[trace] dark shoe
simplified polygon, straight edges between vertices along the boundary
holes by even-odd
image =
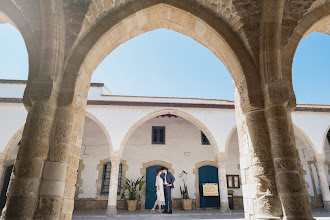
[[[172,211],[170,211],[166,214],[172,214]]]
[[[161,213],[167,213],[167,210],[165,210]]]

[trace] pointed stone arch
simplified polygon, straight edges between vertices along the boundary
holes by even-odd
[[[240,39],[226,23],[201,7],[199,8],[193,7],[192,3],[187,1],[170,1],[166,0],[156,1],[143,0],[138,3],[134,2],[128,6],[123,8],[116,13],[101,20],[95,30],[86,35],[71,54],[65,69],[64,78],[65,84],[63,84],[61,89],[62,95],[66,97],[60,104],[64,105],[74,100],[75,94],[81,92],[81,88],[87,88],[92,74],[96,68],[103,60],[108,55],[121,44],[137,36],[146,32],[161,28],[166,28],[180,33],[192,38],[206,47],[211,51],[222,61],[229,71],[232,76],[234,83],[237,87],[242,100],[249,105],[262,108],[263,104],[263,100],[261,94],[260,79],[252,59],[244,47]]]
[[[15,27],[21,34],[24,40],[28,55],[29,63],[29,79],[35,74],[37,74],[39,70],[40,50],[40,45],[37,36],[40,36],[39,29],[41,24],[38,20],[40,15],[41,14],[35,14],[39,12],[37,9],[34,13],[35,19],[38,21],[33,23],[33,22],[26,20],[28,19],[26,14],[24,15],[22,11],[12,1],[8,0],[4,0],[0,2],[0,23],[8,23]],[[38,2],[30,2],[28,6],[37,8],[39,7]]]
[[[326,3],[318,7],[307,13],[295,28],[289,39],[287,44],[285,46],[282,51],[282,58],[281,62],[282,64],[282,75],[284,80],[290,83],[292,89],[293,89],[292,82],[292,69],[293,61],[296,51],[301,40],[312,32],[315,31],[323,32],[326,31],[326,26],[330,26],[330,3]],[[330,34],[330,32],[328,29],[327,34]]]

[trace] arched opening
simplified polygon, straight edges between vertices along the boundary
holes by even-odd
[[[220,197],[216,196],[206,196],[208,197],[203,196],[203,184],[206,183],[215,183],[219,185],[218,170],[218,168],[214,166],[207,165],[198,168],[199,178],[199,187],[200,207],[209,208],[216,208],[220,207],[220,200],[219,202]]]
[[[198,121],[186,113],[178,111],[161,110],[150,114],[140,120],[130,128],[122,142],[121,149],[122,159],[126,161],[129,168],[127,172],[127,178],[134,179],[140,177],[138,171],[139,167],[143,166],[151,161],[162,161],[166,163],[153,163],[152,166],[165,166],[171,171],[172,166],[177,174],[172,173],[176,179],[175,183],[175,187],[172,192],[173,204],[173,208],[177,209],[181,207],[181,195],[179,186],[183,184],[177,173],[184,171],[188,173],[186,183],[188,187],[189,197],[193,199],[195,204],[200,195],[197,195],[198,189],[195,184],[195,175],[194,170],[196,164],[202,161],[213,161],[215,164],[215,150],[218,146],[214,145],[214,140],[205,127],[203,127],[203,131],[211,144],[207,145],[202,141],[201,123],[197,127]],[[146,195],[155,195],[146,187],[146,192],[142,194],[141,203],[141,208],[150,208],[154,201],[146,199]],[[155,167],[151,168],[154,172]],[[145,174],[148,175],[147,169]],[[167,164],[171,164],[170,168]],[[147,183],[149,179],[147,176]],[[155,179],[149,181],[155,181]]]
[[[23,38],[20,32],[12,25],[8,23],[3,24],[2,25],[0,21],[0,49],[1,47],[0,56],[0,64],[1,68],[0,75],[0,79],[23,80],[27,80],[28,78],[29,65],[28,62],[28,55],[25,43]],[[8,88],[1,88],[1,96],[4,97],[9,93]],[[24,89],[24,87],[21,88]]]
[[[329,69],[327,58],[329,55],[329,50],[328,46],[330,41],[329,37],[330,31],[330,16],[329,12],[330,4],[324,4],[315,8],[305,15],[293,31],[287,43],[283,49],[282,60],[282,69],[283,79],[289,82],[289,84],[297,90],[297,101],[300,102],[314,104],[329,104],[326,96],[322,96],[327,87],[327,77],[329,77],[327,73],[328,67]],[[306,91],[306,80],[308,83],[308,94]],[[318,78],[310,72],[317,73]],[[296,81],[292,79],[296,77]]]
[[[155,181],[157,174],[156,172],[157,170],[162,168],[162,165],[153,165],[146,168],[146,173],[145,177],[146,185],[145,207],[145,209],[152,209],[157,198],[156,195],[156,190]]]
[[[228,26],[217,19],[219,23],[213,24],[216,20],[207,20],[211,17],[206,11],[202,11],[197,15],[186,5],[175,5],[161,4],[153,3],[156,5],[136,5],[141,9],[134,12],[129,11],[128,16],[115,23],[107,22],[102,23],[102,32],[99,36],[93,35],[86,37],[86,42],[83,40],[72,55],[72,61],[70,60],[65,71],[66,83],[62,89],[62,94],[68,97],[65,102],[75,100],[76,95],[81,91],[77,88],[86,88],[89,81],[93,72],[104,59],[108,55],[121,44],[136,36],[149,31],[161,28],[169,29],[183,34],[195,40],[203,45],[207,48],[221,60],[228,70],[232,77],[235,85],[238,89],[240,94],[245,95],[244,99],[246,102],[259,107],[262,101],[260,92],[259,77],[256,73],[256,70],[251,58]],[[253,87],[253,92],[248,90]]]
[[[208,49],[191,38],[170,29],[161,28],[144,33],[122,44],[108,55],[97,68],[92,75],[92,82],[103,82],[111,91],[111,95],[129,96],[158,97],[189,97],[207,99],[215,99],[234,100],[234,95],[232,79],[223,63]],[[125,64],[130,61],[130,65]]]
[[[154,204],[155,198],[154,190],[153,190],[155,186],[155,178],[156,176],[154,171],[160,167],[166,167],[168,171],[172,173],[175,177],[175,171],[172,167],[172,164],[169,163],[161,160],[153,160],[142,164],[142,168],[140,170],[140,175],[145,177],[146,179],[146,183],[143,188],[142,191],[141,200],[141,204],[140,208],[143,209],[147,209],[151,208]],[[172,194],[173,196],[173,191]]]
[[[215,156],[218,153],[219,149],[214,137],[207,127],[201,122],[198,119],[184,111],[177,109],[161,109],[153,112],[145,116],[139,120],[133,125],[129,128],[121,142],[120,148],[119,150],[121,154],[122,154],[129,140],[129,139],[136,130],[138,128],[147,122],[153,119],[158,118],[158,119],[165,118],[169,118],[175,119],[180,118],[184,121],[191,124],[196,127],[201,131],[200,136],[200,141],[204,140],[203,139],[203,135],[206,135],[205,136],[209,142]],[[202,141],[201,144],[203,144]]]
[[[310,197],[311,206],[314,208],[322,208],[322,199],[320,195],[320,189],[318,177],[315,165],[315,153],[314,148],[311,143],[307,136],[296,126],[294,126],[295,137],[296,139],[296,144],[299,154],[305,181],[308,193]],[[238,176],[238,187],[235,187],[235,185],[229,186],[228,184],[228,190],[234,191],[234,200],[235,208],[243,208],[243,190],[240,186],[244,174],[241,174],[241,166],[244,166],[244,164],[241,165],[239,154],[239,150],[244,150],[239,148],[237,130],[236,127],[228,138],[227,155],[226,170],[227,176]]]
[[[156,29],[165,28],[185,35],[193,39],[206,47],[220,60],[221,60],[231,75],[238,94],[238,98],[242,98],[242,105],[247,107],[252,106],[256,108],[262,108],[263,104],[263,100],[260,87],[260,79],[257,73],[254,62],[238,38],[227,24],[218,19],[213,19],[209,12],[201,8],[194,10],[190,3],[178,4],[175,0],[170,4],[149,3],[152,5],[137,4],[133,3],[126,8],[122,8],[122,12],[128,12],[114,15],[119,20],[105,19],[99,23],[98,33],[93,32],[85,37],[73,51],[67,64],[65,70],[64,78],[65,84],[62,85],[61,94],[65,99],[60,100],[60,105],[74,104],[83,97],[87,97],[87,91],[92,74],[103,60],[120,45],[137,36]],[[215,140],[208,133],[204,125],[197,131],[198,142],[201,143],[201,130],[211,142],[211,147],[206,147],[210,152],[206,158],[201,157],[204,154],[199,154],[200,160],[214,160],[216,154],[219,148],[215,147]],[[124,138],[127,142],[123,141],[120,147],[120,153],[130,168],[127,175],[134,170],[129,163],[133,163],[135,158],[127,158],[125,151],[128,149],[129,141],[138,130],[131,129]],[[179,191],[174,191],[173,197],[180,198]],[[143,149],[136,153],[149,152],[149,149]],[[192,187],[188,190],[195,192],[196,188]],[[181,116],[174,113],[170,113],[177,116]],[[143,157],[140,162],[146,160]],[[189,168],[192,174],[193,168]],[[136,171],[131,177],[135,177]],[[148,136],[152,135],[150,130]],[[186,152],[180,152],[181,155]],[[189,154],[189,150],[185,153]]]
[[[328,61],[328,57],[330,56],[330,36],[326,34],[318,32],[312,32],[303,39],[301,41],[299,44],[294,58],[292,70],[293,78],[293,86],[296,96],[297,103],[320,104],[330,104],[327,94],[328,92],[328,83],[330,79],[329,72],[330,65]],[[309,89],[305,89],[307,85]]]

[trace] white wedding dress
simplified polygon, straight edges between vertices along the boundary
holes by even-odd
[[[158,205],[165,205],[165,200],[164,191],[163,184],[163,180],[160,176],[156,176],[156,184],[155,184],[157,188],[156,187],[157,193],[157,199],[156,201]],[[159,191],[158,189],[159,187]]]

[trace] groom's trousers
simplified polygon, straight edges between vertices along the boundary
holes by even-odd
[[[168,187],[164,185],[165,202],[165,211],[172,211],[172,204],[171,193],[171,189],[173,188],[169,187]]]

